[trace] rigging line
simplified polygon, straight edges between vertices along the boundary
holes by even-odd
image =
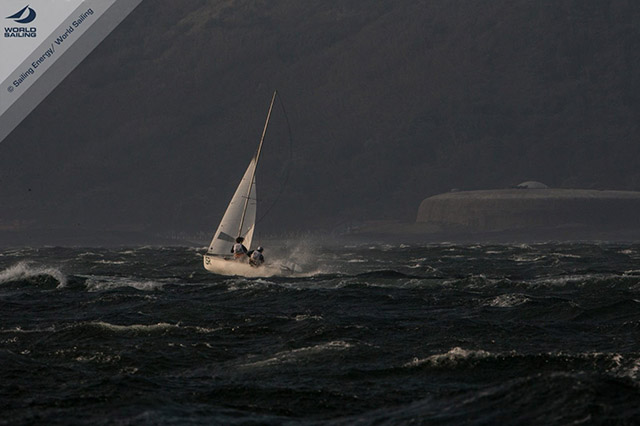
[[[246,198],[239,227],[238,234],[241,237],[244,224],[246,212],[247,210],[251,192],[252,189],[255,184],[255,179],[257,168],[258,163],[262,149],[263,144],[266,134],[272,111],[275,100],[277,96],[277,90],[275,90],[272,97],[264,127],[258,148],[256,153],[254,157],[255,162]],[[254,222],[254,228],[256,222]]]
[[[256,225],[264,219],[272,209],[283,194],[289,179],[291,169],[291,165],[293,161],[293,141],[291,128],[289,120],[282,100],[282,96],[279,92],[278,100],[282,110],[285,120],[287,126],[289,143],[289,163],[286,170],[284,174],[284,179],[279,191],[273,201],[270,205],[265,211],[256,221]]]

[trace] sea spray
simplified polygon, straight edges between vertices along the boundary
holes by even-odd
[[[67,285],[67,277],[59,270],[55,268],[43,266],[40,266],[30,261],[22,261],[0,272],[0,284],[19,281],[28,281],[33,278],[40,277],[50,277],[58,282],[58,289]]]

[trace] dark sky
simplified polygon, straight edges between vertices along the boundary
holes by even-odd
[[[526,180],[540,180],[553,187],[640,190],[640,55],[640,4],[623,0],[533,2],[527,1],[327,1],[323,2],[275,1],[178,2],[168,0],[143,2],[0,146],[0,231],[33,232],[41,230],[83,233],[139,232],[149,234],[213,232],[259,140],[272,90],[280,90],[294,139],[291,147],[283,110],[275,109],[257,182],[262,212],[278,200],[259,228],[266,233],[330,230],[366,220],[413,220],[422,198],[452,189],[504,188]]]

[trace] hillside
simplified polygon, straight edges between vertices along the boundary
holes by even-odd
[[[125,232],[196,232],[214,229],[259,139],[272,90],[280,90],[293,133],[293,153],[290,149],[284,113],[275,112],[257,185],[264,206],[279,201],[261,225],[266,233],[306,229],[331,229],[354,221],[378,219],[413,219],[422,198],[453,189],[501,188],[533,178],[554,187],[640,190],[640,55],[640,3],[623,0],[530,2],[525,0],[435,1],[385,0],[377,3],[360,0],[318,2],[237,0],[181,2],[158,0],[143,2],[0,146],[0,229],[70,228]],[[280,184],[286,179],[287,191],[279,197]]]

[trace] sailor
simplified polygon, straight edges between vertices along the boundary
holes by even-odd
[[[242,244],[244,240],[244,238],[240,236],[236,238],[236,244],[234,244],[230,252],[234,255],[234,259],[239,260],[243,260],[248,256],[247,252],[247,248]]]
[[[259,247],[254,251],[252,251],[250,255],[249,262],[251,266],[257,267],[261,266],[264,262],[264,257],[262,253],[263,251],[263,247]]]

